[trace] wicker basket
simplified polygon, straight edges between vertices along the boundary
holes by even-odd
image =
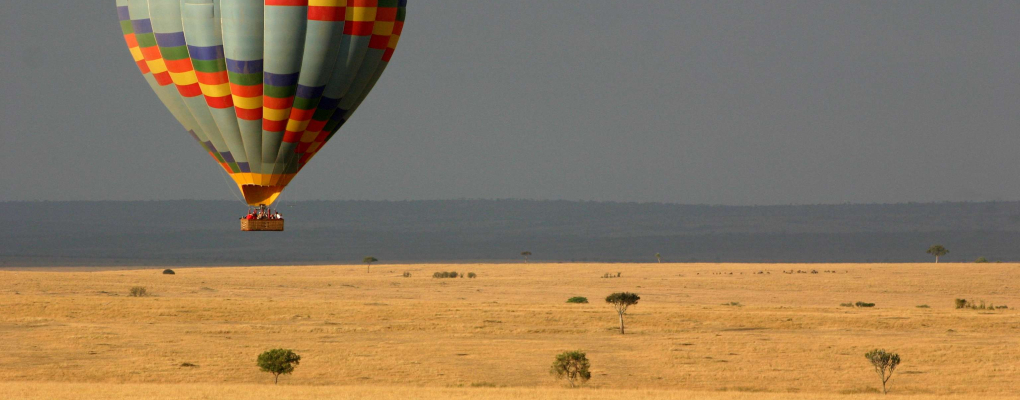
[[[241,231],[284,231],[284,219],[274,220],[253,220],[241,219],[240,221]]]

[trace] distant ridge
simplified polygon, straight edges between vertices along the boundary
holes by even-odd
[[[436,200],[428,201],[325,201],[287,202],[282,209],[288,224],[284,233],[239,233],[237,219],[246,209],[231,201],[67,202],[1,202],[0,266],[268,265],[338,263],[355,263],[368,254],[387,262],[448,262],[517,260],[521,251],[530,250],[535,261],[655,262],[654,253],[662,253],[664,261],[743,262],[929,262],[924,250],[933,243],[943,244],[952,251],[943,261],[971,261],[981,256],[993,261],[1020,260],[1020,202],[868,204],[854,205],[727,206],[520,200]]]

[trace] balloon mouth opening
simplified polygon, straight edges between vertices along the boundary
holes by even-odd
[[[247,184],[239,185],[241,191],[247,204],[251,206],[270,205],[275,202],[285,187],[283,186],[263,186]]]

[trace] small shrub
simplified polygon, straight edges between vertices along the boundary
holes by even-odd
[[[557,355],[555,360],[550,369],[550,373],[556,377],[567,380],[571,387],[575,387],[575,381],[579,381],[580,385],[587,381],[591,378],[590,367],[590,363],[586,357],[585,353],[581,351],[569,351]]]
[[[175,275],[175,272],[171,269],[164,269],[162,272],[163,275]]]
[[[588,303],[588,299],[585,297],[576,296],[570,298],[565,302],[569,303]]]
[[[965,299],[955,299],[955,305],[957,309],[989,310],[995,310],[1008,309],[1008,306],[1005,305],[997,306],[992,303],[986,304],[983,300],[977,301],[969,301]]]
[[[870,308],[875,306],[875,303],[870,303],[858,301],[859,302],[854,303],[855,306],[861,308]]]
[[[926,309],[931,307],[930,306],[926,304],[921,304],[923,305],[917,305],[916,308],[922,308]]]
[[[441,272],[436,272],[433,274],[433,278],[457,278],[458,276],[463,277],[463,275],[458,273],[459,272],[450,271],[448,272],[445,271]]]
[[[404,271],[402,276],[406,278],[408,278],[412,276],[413,275],[409,272]]]
[[[742,305],[741,303],[737,302],[731,302],[727,303],[723,303],[722,305],[726,306],[741,307]]]
[[[477,277],[476,273],[472,272],[469,272],[467,275],[467,277],[472,279],[477,278]]]
[[[979,257],[973,262],[978,263],[988,263],[989,261],[984,257]]]
[[[961,299],[957,298],[959,299],[955,299],[955,308],[958,309],[966,308],[968,305],[968,301],[965,299]]]
[[[183,363],[179,366],[183,368],[186,367],[198,367],[198,365],[192,363],[186,362]]]
[[[855,304],[847,302],[849,303],[840,303],[840,306],[843,307],[854,307],[854,305]]]
[[[136,287],[132,287],[129,292],[130,297],[144,297],[148,295],[148,293],[145,287],[137,286]]]

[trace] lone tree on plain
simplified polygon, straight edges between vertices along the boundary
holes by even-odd
[[[370,256],[368,256],[363,258],[363,262],[367,264],[368,269],[367,272],[370,273],[370,267],[373,262],[377,262],[378,260],[377,258]]]
[[[655,256],[657,260],[658,263],[661,263],[661,255],[660,253],[656,253]]]
[[[293,373],[294,365],[298,365],[300,361],[301,357],[288,349],[272,349],[260,354],[257,359],[257,363],[261,371],[272,373],[274,376],[274,384],[278,384],[278,379],[280,375]]]
[[[624,315],[628,307],[637,304],[640,298],[637,294],[626,292],[617,292],[619,293],[614,293],[606,297],[606,302],[612,305],[618,313],[620,322],[620,333],[625,334],[624,321]]]
[[[559,379],[566,379],[571,387],[575,387],[575,381],[579,381],[580,385],[586,382],[591,378],[590,365],[585,353],[581,351],[568,351],[557,355],[555,360],[550,369],[550,373]]]
[[[526,263],[528,263],[528,258],[533,254],[529,251],[524,251],[520,253],[524,258]]]
[[[883,394],[887,393],[886,385],[896,368],[900,363],[900,358],[898,354],[894,353],[889,353],[884,350],[875,349],[865,354],[866,357],[874,367],[877,374],[879,374],[882,381]]]
[[[949,253],[949,250],[941,245],[937,244],[932,246],[927,250],[927,254],[934,255],[936,258],[936,263],[938,263],[939,256],[943,256]]]

